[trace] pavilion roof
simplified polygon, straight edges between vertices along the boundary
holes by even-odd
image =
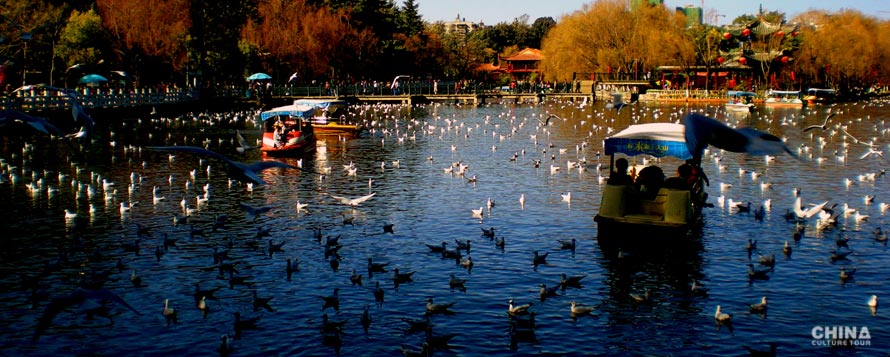
[[[500,59],[507,61],[541,61],[544,57],[541,50],[530,48],[526,48],[508,57],[503,57]]]

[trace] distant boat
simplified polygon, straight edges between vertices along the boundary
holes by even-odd
[[[834,103],[836,100],[836,92],[834,89],[818,88],[809,88],[806,95],[802,98],[809,105],[825,105]]]
[[[728,91],[727,94],[729,99],[725,105],[726,112],[742,112],[747,113],[751,111],[754,107],[752,101],[756,94],[752,92],[740,91]]]
[[[767,107],[796,108],[801,108],[805,105],[801,97],[801,91],[785,91],[771,90],[766,93],[768,94],[763,104]]]

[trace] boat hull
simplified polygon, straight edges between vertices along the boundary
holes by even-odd
[[[276,140],[270,137],[264,137],[261,149],[264,155],[277,157],[302,156],[314,152],[317,146],[315,137],[310,138],[304,137],[289,140],[286,144],[279,145]]]
[[[362,126],[357,124],[346,124],[330,123],[324,124],[312,123],[313,129],[316,135],[336,135],[357,136],[362,130]]]
[[[673,241],[679,239],[688,239],[697,227],[701,227],[701,206],[703,191],[696,195],[690,190],[661,189],[653,200],[639,200],[632,192],[632,188],[628,186],[605,185],[599,213],[594,218],[598,225],[598,240],[608,242],[608,244],[629,244],[644,243],[649,244],[661,241]]]
[[[752,104],[738,104],[732,103],[734,104],[726,104],[725,107],[726,111],[733,112],[739,112],[748,113],[753,109],[754,105]]]

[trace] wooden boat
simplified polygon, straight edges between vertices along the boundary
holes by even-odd
[[[653,199],[642,199],[631,185],[616,185],[606,184],[604,188],[599,212],[594,219],[598,224],[598,233],[600,242],[618,243],[652,239],[685,238],[694,227],[699,226],[702,207],[707,196],[702,189],[702,181],[700,177],[690,190],[660,188]],[[671,123],[646,124],[632,125],[605,140],[605,153],[610,156],[614,167],[615,154],[622,154],[627,156],[650,155],[657,157],[671,156],[683,160],[691,159],[692,155],[686,145],[684,125]]]
[[[752,92],[740,91],[728,91],[727,95],[729,98],[725,105],[726,112],[737,112],[748,113],[754,108],[753,99],[756,95],[756,94]]]
[[[767,97],[764,102],[765,107],[777,107],[786,108],[801,108],[805,105],[801,97],[801,91],[785,91],[771,90],[767,92]]]
[[[301,156],[315,151],[317,139],[314,132],[312,124],[299,112],[273,111],[262,112],[260,118],[262,121],[262,143],[260,148],[264,155],[273,156]]]
[[[816,88],[809,88],[807,91],[807,95],[803,97],[803,100],[806,101],[807,105],[826,105],[834,103],[836,100],[836,92],[834,89]]]

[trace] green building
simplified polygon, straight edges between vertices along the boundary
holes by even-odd
[[[690,27],[702,24],[702,7],[697,7],[690,5],[688,5],[684,7],[676,7],[676,11],[684,14],[687,19],[687,27]]]

